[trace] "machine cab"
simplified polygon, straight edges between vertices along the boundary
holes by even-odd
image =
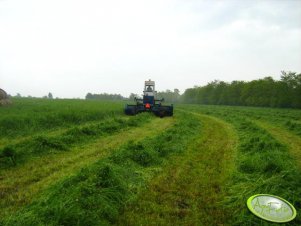
[[[150,80],[146,81],[145,80],[145,84],[143,94],[143,104],[150,104],[152,107],[154,104],[154,99],[156,94],[155,87],[155,82]]]
[[[150,80],[146,81],[145,80],[145,85],[144,89],[143,93],[144,91],[144,96],[155,96],[156,91],[155,90],[155,82]]]

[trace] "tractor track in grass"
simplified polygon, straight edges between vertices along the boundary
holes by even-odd
[[[118,221],[118,225],[223,225],[229,215],[222,207],[221,203],[226,195],[225,185],[234,168],[234,158],[237,142],[237,136],[231,125],[217,118],[196,113],[190,113],[197,116],[202,124],[202,129],[199,136],[182,155],[178,155],[173,157],[162,173],[151,180],[146,190],[139,195],[137,200],[132,204],[128,205]]]
[[[299,167],[300,170],[301,168],[301,140],[300,136],[296,135],[289,131],[285,129],[278,126],[275,126],[265,121],[259,120],[253,120],[255,124],[269,132],[269,133],[279,141],[284,144],[288,146],[289,151],[294,158]]]
[[[110,136],[101,138],[92,143],[80,145],[70,151],[57,154],[49,155],[35,158],[31,161],[17,167],[0,171],[0,206],[1,210],[0,217],[8,215],[25,205],[30,203],[33,199],[37,197],[40,192],[49,186],[68,176],[72,175],[82,168],[94,163],[98,160],[107,156],[116,148],[129,140],[140,140],[146,137],[155,135],[159,132],[164,130],[170,126],[175,122],[175,118],[163,118],[165,119],[155,118],[149,123],[136,128],[120,132]]]

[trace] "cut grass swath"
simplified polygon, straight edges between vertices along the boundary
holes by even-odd
[[[301,208],[301,202],[299,198],[301,195],[301,175],[296,162],[289,153],[287,146],[281,143],[265,130],[259,127],[250,120],[249,120],[242,114],[238,114],[235,108],[227,107],[224,108],[220,107],[191,106],[191,110],[198,112],[202,112],[222,119],[232,124],[236,128],[240,143],[236,160],[236,171],[234,171],[231,179],[228,184],[227,194],[224,198],[224,205],[227,210],[232,213],[232,218],[225,224],[232,225],[269,225],[270,223],[258,218],[249,212],[246,206],[246,200],[251,196],[255,194],[270,194],[283,197],[294,205],[298,212]],[[295,220],[287,224],[289,225],[301,225],[301,217],[299,211]]]
[[[0,169],[15,166],[16,164],[23,163],[30,160],[34,156],[39,156],[47,154],[52,153],[70,150],[73,147],[80,144],[86,143],[94,139],[96,139],[102,136],[106,136],[111,135],[122,130],[128,129],[139,126],[143,125],[151,120],[151,116],[147,114],[141,114],[136,117],[127,119],[125,118],[118,118],[114,117],[105,119],[98,123],[93,124],[88,126],[77,126],[67,130],[61,134],[56,135],[52,136],[46,135],[38,135],[14,145],[10,145],[6,146],[0,150]]]
[[[74,175],[82,168],[84,168],[100,160],[109,156],[116,149],[127,142],[127,141],[135,139],[137,142],[149,136],[154,136],[159,133],[170,127],[174,124],[174,119],[172,118],[161,120],[163,119],[152,117],[151,123],[145,124],[141,127],[132,127],[131,130],[120,131],[120,133],[115,134],[84,144],[74,147],[71,151],[58,153],[51,155],[44,155],[27,162],[21,165],[0,171],[1,184],[0,185],[0,192],[1,196],[0,203],[1,209],[0,218],[10,215],[18,209],[28,204],[40,194],[44,190],[49,186],[53,185],[67,176]]]
[[[234,167],[234,158],[235,146],[237,141],[233,128],[228,124],[214,118],[202,115],[196,114],[196,120],[200,120],[203,128],[190,144],[183,154],[174,156],[170,160],[159,174],[149,182],[147,187],[139,194],[137,199],[127,205],[123,213],[118,220],[117,225],[217,225],[224,224],[231,213],[226,212],[224,207],[220,202],[225,194],[225,185]]]
[[[145,186],[147,181],[160,170],[162,164],[169,155],[183,152],[192,138],[196,135],[199,125],[193,117],[189,117],[181,116],[178,122],[170,129],[154,137],[145,139],[141,142],[131,142],[114,152],[114,155],[104,160],[102,160],[83,170],[78,174],[63,181],[50,188],[42,196],[27,207],[1,222],[5,225],[37,225],[41,224],[54,225],[104,225],[114,223],[126,202],[133,200],[138,192]],[[137,158],[137,150],[141,151]]]

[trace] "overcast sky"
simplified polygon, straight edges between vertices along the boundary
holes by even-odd
[[[263,1],[249,0],[238,1],[165,0],[50,0],[0,0],[0,87],[13,95],[20,93],[24,96],[42,96],[52,92],[54,96],[70,98],[77,97],[84,98],[87,92],[96,93],[119,93],[127,97],[131,92],[141,94],[145,80],[151,79],[156,81],[157,90],[162,90],[178,88],[183,93],[185,89],[197,85],[204,85],[215,79],[224,81],[241,80],[250,80],[270,76],[279,79],[280,71],[285,70],[301,72],[301,0],[277,0]]]

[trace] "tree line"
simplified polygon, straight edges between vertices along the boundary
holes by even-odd
[[[214,80],[216,81],[211,82],[204,86],[196,86],[192,88],[186,89],[184,93],[181,97],[181,101],[185,103],[220,105],[235,105],[248,106],[269,107],[292,108],[301,108],[301,74],[297,74],[296,72],[288,72],[282,71],[280,80],[275,80],[271,77],[267,77],[260,79],[247,82],[243,81],[233,81],[230,83]]]
[[[142,96],[137,94],[132,93],[128,96],[130,97],[125,97],[119,94],[111,94],[105,93],[97,94],[87,93],[85,99],[89,99],[108,100],[127,100],[134,101],[135,98],[142,98]],[[174,103],[179,101],[180,97],[180,92],[178,89],[174,89],[174,91],[169,90],[157,92],[157,97],[158,99],[165,98],[163,99],[167,102]]]
[[[105,93],[97,94],[87,93],[85,98],[87,99],[91,99],[106,100],[121,100],[128,99],[119,94],[111,94]]]
[[[157,96],[160,100],[160,98],[164,98],[164,101],[170,103],[175,103],[179,101],[181,96],[180,93],[179,89],[175,88],[177,89],[174,89],[174,91],[172,91],[168,89],[165,91],[163,91],[157,92]]]
[[[281,71],[281,75],[279,80],[276,80],[269,76],[264,78],[250,81],[237,81],[227,82],[215,80],[204,86],[196,86],[186,89],[184,93],[181,95],[178,89],[162,91],[157,92],[157,98],[164,98],[165,102],[174,103],[179,102],[197,104],[222,105],[247,106],[268,107],[291,108],[301,108],[301,73]],[[138,94],[131,93],[129,97],[124,97],[119,94],[109,94],[105,93],[99,94],[94,94],[88,93],[85,99],[116,100],[134,100],[135,97],[142,98]]]

